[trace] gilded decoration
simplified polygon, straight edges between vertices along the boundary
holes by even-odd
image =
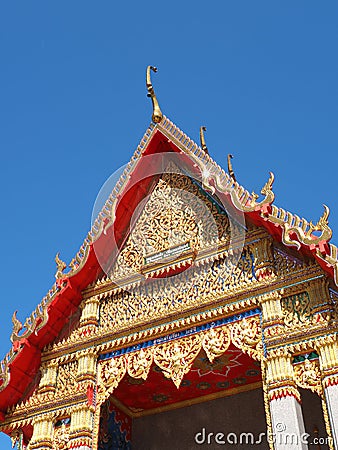
[[[99,367],[98,395],[98,403],[101,404],[105,401],[117,386],[126,373],[126,359],[122,356],[117,358],[113,358],[100,364]]]
[[[234,323],[217,327],[212,327],[204,331],[168,341],[108,359],[99,361],[98,400],[99,405],[106,400],[118,385],[126,373],[133,378],[139,378],[146,380],[153,362],[160,368],[166,378],[171,379],[178,389],[183,378],[190,370],[197,356],[203,348],[211,364],[228,349],[231,342],[242,351],[255,359],[263,359],[259,316],[253,316]]]
[[[229,328],[225,326],[226,327],[212,328],[205,333],[202,340],[202,346],[211,364],[214,360],[214,359],[222,355],[228,348],[231,342],[231,338]]]
[[[152,364],[153,362],[153,354],[150,348],[145,348],[147,349],[142,349],[138,352],[130,353],[127,357],[127,370],[129,375],[134,378],[141,378],[144,380],[146,380]]]
[[[58,279],[63,277],[63,271],[67,268],[67,264],[60,259],[60,253],[57,253],[55,257],[55,261],[57,268],[56,275],[55,273],[55,278]]]
[[[287,276],[292,274],[298,271],[304,270],[308,266],[315,265],[315,261],[310,261],[306,264],[303,260],[296,256],[292,255],[286,251],[278,247],[274,247],[274,255],[273,255],[277,272],[281,276]]]
[[[201,248],[207,247],[218,241],[229,240],[230,228],[229,221],[226,215],[219,212],[215,204],[211,202],[189,178],[178,173],[178,169],[172,165],[167,169],[172,171],[164,174],[144,205],[140,205],[143,210],[116,262],[111,274],[111,279],[117,279],[135,272],[141,273],[146,257],[188,243],[190,249],[196,252]],[[206,220],[206,214],[210,215]]]
[[[69,448],[68,444],[70,435],[70,426],[63,422],[63,423],[58,426],[54,426],[53,443],[53,450],[64,450]]]
[[[302,325],[311,323],[313,316],[311,312],[310,302],[310,298],[307,292],[303,292],[286,297],[281,300],[281,304],[284,322],[287,327],[303,326]]]
[[[240,321],[236,322],[232,325],[231,332],[231,338],[233,343],[244,352],[256,360],[261,360],[263,356],[262,334],[261,329],[260,320],[259,316],[255,316],[250,318],[244,318]]]
[[[56,395],[66,397],[73,394],[77,392],[78,388],[78,384],[76,378],[77,373],[78,369],[78,361],[73,361],[66,364],[59,365],[56,383]]]
[[[297,385],[303,388],[308,389],[320,395],[322,394],[321,378],[321,374],[318,359],[309,359],[305,358],[304,362],[294,365],[294,374]]]
[[[172,379],[172,380],[178,389],[184,376],[190,371],[193,362],[201,349],[201,340],[199,335],[194,335],[157,346],[154,353],[154,360],[157,366],[161,368],[165,377]]]
[[[157,72],[157,68],[153,66],[149,66],[147,67],[146,76],[146,85],[148,92],[147,96],[151,98],[153,107],[152,119],[154,123],[158,123],[162,120],[163,116],[163,115],[159,106],[159,105],[151,80],[151,71],[155,72],[156,73]]]
[[[288,246],[295,246],[298,251],[301,247],[301,244],[316,246],[321,242],[330,240],[332,236],[332,229],[328,226],[329,208],[324,204],[324,212],[316,224],[313,224],[312,221],[308,222],[295,215],[293,215],[279,208],[280,215],[277,215],[276,207],[272,210],[274,214],[269,215],[269,220],[274,223],[281,225],[283,230],[282,243]],[[319,234],[314,234],[315,231]],[[295,235],[297,239],[293,237]]]
[[[211,263],[192,268],[179,274],[172,278],[158,279],[152,279],[151,283],[143,284],[133,287],[126,291],[115,292],[109,297],[102,300],[100,306],[100,328],[117,331],[130,328],[130,326],[139,324],[152,320],[163,318],[175,312],[198,306],[216,299],[222,298],[229,293],[243,289],[256,281],[253,271],[253,262],[251,252],[244,250],[240,259],[233,255],[222,257]]]

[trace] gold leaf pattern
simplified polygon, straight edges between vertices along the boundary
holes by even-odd
[[[134,378],[141,378],[146,380],[150,369],[153,362],[153,354],[152,350],[148,348],[149,349],[142,349],[139,351],[128,354],[127,359],[127,370],[129,375]]]
[[[240,321],[233,324],[231,330],[231,339],[235,346],[239,348],[244,352],[248,354],[254,359],[261,360],[263,356],[262,334],[259,316],[255,316],[248,318],[244,318]]]
[[[228,327],[221,327],[217,328],[212,328],[207,331],[203,337],[202,342],[202,346],[205,351],[208,358],[211,363],[215,360],[214,359],[222,355],[228,348],[231,342],[230,333]]]
[[[171,341],[156,347],[154,355],[154,361],[162,370],[165,377],[172,379],[172,380],[178,389],[184,376],[184,375],[188,373],[191,368],[193,362],[201,349],[201,339],[199,335],[193,335],[177,340]]]

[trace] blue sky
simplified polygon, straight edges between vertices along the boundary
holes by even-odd
[[[1,328],[0,355],[4,355],[10,348],[11,316],[15,309],[23,321],[32,311],[54,282],[56,251],[67,263],[74,256],[90,227],[91,213],[96,196],[105,180],[130,158],[151,119],[151,105],[145,90],[145,69],[148,64],[158,65],[159,73],[153,76],[153,83],[163,112],[192,138],[198,140],[199,125],[207,126],[206,139],[211,155],[225,168],[227,152],[235,155],[233,162],[238,181],[250,190],[260,191],[271,169],[275,174],[276,204],[314,221],[322,214],[322,204],[326,203],[331,209],[330,222],[334,232],[333,241],[338,245],[338,208],[336,204],[338,148],[337,122],[338,118],[338,3],[333,1],[210,1],[130,2],[61,0],[57,2],[33,1],[2,2],[0,6],[0,107],[1,195],[2,219],[0,223],[2,239],[1,264]],[[9,439],[0,437],[1,448],[10,449]]]

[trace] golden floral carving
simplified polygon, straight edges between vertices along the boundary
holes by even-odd
[[[53,450],[64,450],[70,448],[68,447],[69,435],[69,426],[64,423],[62,423],[62,425],[54,428],[53,445]]]
[[[228,348],[231,342],[229,327],[220,327],[218,328],[212,328],[207,331],[204,335],[202,339],[202,346],[205,351],[208,358],[211,363],[215,360],[214,359],[222,355]]]
[[[56,384],[56,389],[55,396],[59,397],[63,397],[74,394],[74,393],[78,392],[78,384],[76,380],[76,376],[78,368],[78,361],[72,361],[72,362],[65,364],[60,365],[58,369]]]
[[[310,300],[309,296],[307,292],[302,292],[282,299],[281,302],[282,311],[284,319],[284,322],[287,327],[293,327],[301,325],[305,323],[311,323],[312,319],[310,304]]]
[[[139,351],[128,354],[127,358],[127,370],[129,375],[134,378],[141,378],[146,380],[150,369],[153,362],[153,354],[152,349],[148,348],[146,349],[142,349]]]
[[[274,257],[275,265],[277,269],[277,273],[281,276],[285,276],[297,272],[301,271],[305,269],[307,265],[311,265],[315,266],[315,262],[310,261],[310,262],[306,264],[303,260],[293,255],[292,255],[283,248],[278,248],[274,247]]]
[[[104,361],[99,364],[98,392],[98,403],[101,404],[105,401],[118,385],[126,373],[126,361],[124,356],[120,356]]]
[[[191,368],[193,362],[201,349],[201,339],[199,335],[194,335],[177,340],[171,341],[167,343],[157,346],[154,353],[154,361],[162,370],[165,377],[172,379],[172,380],[178,389],[184,376],[184,375],[188,373]]]
[[[229,221],[226,215],[219,212],[216,207],[207,197],[202,195],[197,186],[187,177],[182,175],[174,164],[170,164],[145,204],[138,220],[118,258],[112,272],[112,278],[119,278],[135,272],[140,272],[146,256],[179,246],[188,242],[191,249],[197,250],[202,246],[208,246],[218,239],[223,240],[228,238],[230,228]],[[205,220],[206,211],[212,216],[214,220]]]
[[[255,316],[248,318],[244,318],[240,321],[234,323],[231,328],[231,338],[234,345],[239,348],[253,358],[260,361],[263,357],[262,332],[259,316]]]
[[[304,362],[294,366],[294,370],[295,380],[298,385],[303,388],[308,389],[320,395],[322,394],[321,379],[321,375],[320,370],[319,363],[318,359],[313,359],[311,360],[306,358]]]
[[[229,254],[225,257],[220,257],[210,264],[204,264],[181,273],[172,278],[160,279],[154,279],[149,283],[134,287],[122,292],[116,292],[101,301],[100,308],[100,328],[117,331],[149,321],[149,316],[153,319],[165,317],[175,312],[184,310],[218,298],[223,298],[228,293],[246,289],[251,284],[256,282],[253,273],[253,263],[250,251],[245,248],[239,262],[237,256]]]

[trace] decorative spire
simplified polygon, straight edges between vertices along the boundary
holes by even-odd
[[[228,154],[227,160],[228,166],[228,172],[230,177],[235,181],[236,181],[236,179],[233,169],[231,160],[233,157],[233,155],[232,154]]]
[[[151,70],[156,73],[157,72],[157,68],[153,66],[149,66],[147,67],[146,78],[146,84],[148,92],[147,96],[151,98],[153,106],[153,110],[152,119],[154,123],[158,123],[162,120],[163,116],[156,97],[153,86],[151,82],[151,76],[150,74]]]
[[[208,148],[207,148],[204,135],[204,131],[206,131],[206,127],[205,126],[201,126],[200,129],[200,141],[202,150],[206,153],[209,154]]]

